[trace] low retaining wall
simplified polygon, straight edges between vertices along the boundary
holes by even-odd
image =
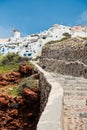
[[[59,83],[50,75],[51,74],[41,69],[42,68],[37,65],[38,64],[33,63],[38,69],[40,73],[40,79],[41,95],[41,103],[40,110],[41,114],[40,119],[37,126],[37,130],[62,130],[62,117],[63,107],[62,109],[63,105],[63,90]]]

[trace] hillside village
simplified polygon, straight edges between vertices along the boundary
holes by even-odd
[[[55,24],[56,25],[54,25],[50,28],[49,29],[36,34],[29,35],[24,37],[21,37],[19,30],[15,30],[13,31],[14,35],[13,37],[6,39],[0,39],[0,52],[3,56],[4,55],[10,52],[14,52],[19,54],[20,56],[24,57],[28,57],[29,59],[33,59],[37,57],[38,56],[40,56],[42,48],[47,42],[53,41],[60,40],[66,36],[63,34],[68,34],[69,36],[73,38],[74,37],[87,37],[87,26],[80,25],[71,27],[69,26],[67,26]]]
[[[29,35],[25,37],[21,37],[21,33],[17,30],[13,30],[14,36],[10,38],[6,39],[0,39],[0,51],[1,55],[7,55],[2,57],[0,60],[0,127],[2,130],[6,129],[13,130],[25,130],[23,129],[30,130],[87,130],[87,71],[87,27],[80,25],[72,27],[61,25],[56,24],[47,30],[36,34]],[[29,62],[28,58],[33,59],[38,58],[36,57],[40,56],[39,62],[33,61]],[[8,54],[13,51],[15,53]]]

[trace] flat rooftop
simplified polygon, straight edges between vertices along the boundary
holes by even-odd
[[[0,39],[0,43],[4,43],[7,42],[8,39],[7,38],[5,39]]]

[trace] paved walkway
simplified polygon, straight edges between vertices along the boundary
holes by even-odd
[[[41,94],[42,98],[47,97],[47,93],[48,93],[50,86],[51,88],[51,89],[48,99],[48,101],[44,110],[40,118],[37,126],[37,130],[62,130],[62,115],[61,111],[63,108],[62,109],[63,99],[62,101],[63,97],[63,88],[61,86],[52,75],[48,72],[47,72],[44,70],[34,62],[32,62],[38,69],[40,73],[40,83],[42,91],[41,91],[42,93]],[[60,93],[57,93],[58,92]]]
[[[79,77],[75,77],[69,76],[58,74],[51,73],[52,76],[55,77],[56,81],[58,81],[60,83],[64,90],[64,126],[63,130],[87,130],[87,101],[86,103],[87,97],[87,79]]]

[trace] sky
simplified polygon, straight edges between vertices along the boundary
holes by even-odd
[[[57,24],[61,24],[69,26],[74,26],[80,24],[87,25],[87,0],[0,0],[0,38],[4,38],[11,37],[12,35],[12,30],[14,29],[18,29],[21,33],[22,36],[25,36],[31,34],[38,33],[41,31],[49,29],[52,25]]]

